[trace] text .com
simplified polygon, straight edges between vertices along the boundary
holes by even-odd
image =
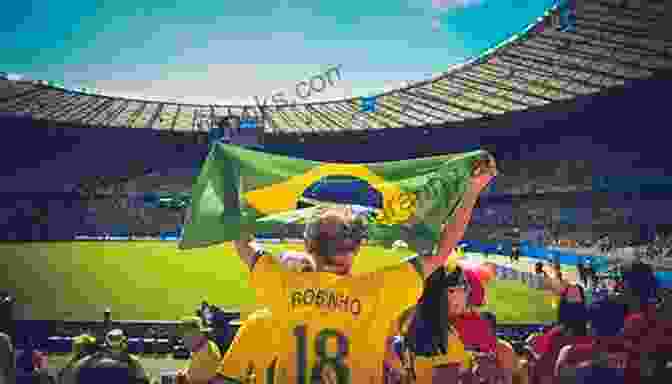
[[[274,93],[271,97],[271,104],[279,106],[284,106],[297,103],[296,97],[302,100],[305,100],[316,94],[323,92],[327,88],[333,86],[335,83],[334,76],[337,81],[341,79],[340,69],[342,65],[338,65],[330,68],[321,74],[313,76],[307,80],[304,80],[297,83],[294,90],[295,96],[294,102],[290,102],[287,98],[287,92],[281,91]],[[261,99],[257,96],[255,96],[256,103],[258,107],[265,107],[268,102],[268,98]]]

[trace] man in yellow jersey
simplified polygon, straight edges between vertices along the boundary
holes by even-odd
[[[191,358],[189,364],[185,369],[178,371],[177,379],[179,383],[188,384],[207,384],[210,379],[215,376],[217,370],[221,359],[221,353],[218,346],[212,341],[208,339],[206,333],[210,330],[204,326],[201,318],[194,316],[182,317],[178,332],[179,331],[184,340],[185,347],[191,351]]]
[[[274,327],[273,320],[270,310],[260,310],[251,314],[244,322],[234,338],[217,371],[218,379],[225,382],[252,384],[268,384],[273,377],[274,362],[276,354],[284,343],[276,338],[284,335],[273,333]]]
[[[266,384],[271,382],[274,378],[275,359],[280,353],[284,342],[277,337],[288,338],[281,332],[273,332],[275,328],[274,320],[270,311],[265,308],[252,313],[242,324],[220,364],[217,374],[221,381],[234,383],[257,384]],[[306,254],[288,251],[283,253],[280,257],[281,264],[290,271],[303,272],[314,272],[315,268],[314,261]]]
[[[475,168],[469,187],[451,220],[445,224],[439,245],[439,252],[416,256],[376,272],[352,276],[351,269],[366,231],[361,221],[345,210],[329,209],[307,225],[305,236],[306,251],[315,261],[318,273],[298,273],[285,270],[274,257],[265,253],[247,237],[236,243],[236,248],[242,260],[249,266],[251,273],[250,282],[257,292],[258,302],[271,310],[280,327],[274,332],[284,332],[288,342],[282,356],[278,356],[277,383],[306,384],[323,381],[327,377],[336,379],[334,384],[359,383],[380,383],[382,379],[382,368],[385,352],[385,343],[389,326],[403,311],[416,303],[422,291],[424,279],[445,262],[463,235],[479,195],[496,173],[494,160],[490,159]]]

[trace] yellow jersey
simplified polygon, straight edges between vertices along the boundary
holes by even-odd
[[[456,364],[463,369],[470,368],[472,361],[472,355],[465,350],[465,346],[454,328],[448,333],[447,350],[445,353],[436,352],[431,354],[419,355],[415,353],[407,354],[402,353],[399,359],[410,359],[416,378],[416,383],[420,384],[423,383],[432,384],[433,376],[433,369],[437,367]],[[400,317],[393,325],[392,329],[396,334],[403,335],[407,334],[415,316],[415,306],[404,312]],[[404,365],[404,361],[394,362],[393,367],[397,368]]]
[[[306,273],[286,271],[271,255],[262,255],[252,270],[250,284],[257,291],[258,304],[270,308],[278,325],[275,332],[284,332],[286,343],[280,350],[276,372],[276,384],[309,384],[326,376],[336,379],[335,384],[366,383],[382,383],[386,340],[391,322],[397,318],[404,309],[416,304],[423,290],[423,278],[418,268],[409,261],[374,272],[351,276],[342,276],[321,272]]]
[[[208,340],[204,346],[197,351],[192,353],[191,359],[186,368],[187,377],[190,384],[205,384],[216,375],[217,369],[221,360],[221,354],[218,346],[212,341]]]
[[[276,339],[283,334],[274,331],[273,318],[271,312],[262,310],[253,313],[244,321],[233,340],[228,350],[221,361],[217,374],[226,378],[249,384],[266,384],[271,382],[272,377],[267,377],[269,372],[273,372],[273,365],[278,347],[285,344]]]

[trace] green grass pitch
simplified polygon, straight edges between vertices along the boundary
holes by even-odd
[[[128,320],[174,320],[182,315],[191,313],[203,298],[224,308],[240,308],[246,311],[254,308],[254,293],[248,286],[248,273],[230,244],[189,251],[179,251],[174,242],[147,241],[121,242],[109,241],[105,242],[93,241],[89,242],[66,242],[0,243],[0,279],[6,282],[3,288],[14,294],[20,306],[30,302],[29,310],[25,315],[31,319],[54,320],[100,320],[105,307],[112,307],[113,319]],[[532,323],[552,321],[556,316],[545,293],[529,289],[521,283],[513,281],[493,281],[488,286],[488,305],[485,309],[495,312],[500,323]],[[377,247],[365,247],[357,258],[354,267],[355,273],[369,271],[397,262],[410,254],[408,250],[389,250]],[[302,250],[302,244],[266,245],[273,252],[287,249]]]

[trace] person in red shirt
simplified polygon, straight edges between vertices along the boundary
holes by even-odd
[[[625,348],[629,351],[627,368],[625,374],[627,380],[638,380],[642,378],[655,376],[657,369],[664,365],[672,352],[672,322],[657,315],[656,305],[659,286],[652,267],[638,260],[624,265],[623,272],[624,293],[623,298],[627,307],[627,314],[624,321],[623,333]]]
[[[590,343],[591,339],[587,333],[588,312],[585,303],[585,297],[581,286],[574,284],[564,284],[560,292],[560,302],[558,308],[558,324],[548,330],[543,334],[535,338],[532,346],[532,350],[537,360],[532,364],[531,379],[532,384],[553,383],[556,362],[561,349],[566,345]]]
[[[622,378],[627,359],[627,354],[621,333],[624,323],[626,308],[614,295],[604,301],[593,305],[590,312],[591,328],[593,340],[589,342],[565,346],[560,351],[555,368],[555,375],[561,383],[567,382],[575,383],[582,377],[590,377],[589,373],[594,373],[606,369],[615,370],[613,378]]]
[[[596,329],[598,338],[592,343],[584,343],[565,349],[558,360],[558,373],[565,368],[569,369],[582,367],[603,369],[624,368],[623,374],[625,382],[640,382],[643,378],[650,377],[656,380],[656,369],[665,363],[672,352],[672,323],[657,316],[655,305],[657,282],[651,267],[639,261],[624,265],[624,291],[622,295],[613,295],[597,309],[593,317],[593,328]]]

